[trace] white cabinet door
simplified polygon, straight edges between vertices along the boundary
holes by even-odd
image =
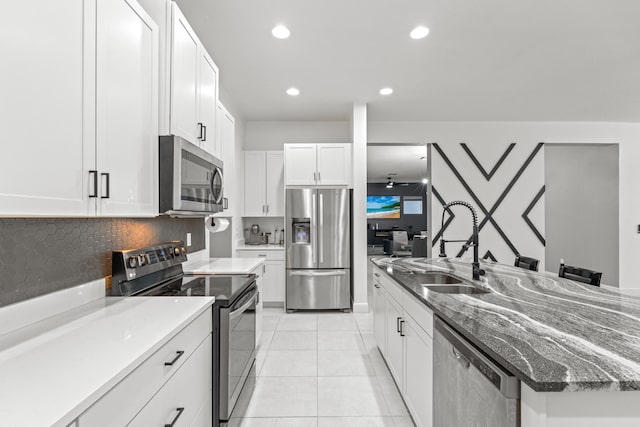
[[[283,303],[285,299],[285,268],[284,261],[265,261],[266,270],[264,288],[264,302],[272,302]]]
[[[433,389],[433,340],[410,316],[405,316],[403,328],[404,338],[404,368],[405,372],[404,379],[405,390],[404,395],[405,401],[418,427],[432,427],[433,406],[432,408]]]
[[[93,93],[83,91],[83,86],[92,87],[95,44],[91,35],[95,19],[85,8],[84,0],[71,0],[60,3],[46,0],[4,2],[0,28],[0,33],[3,43],[0,113],[3,134],[2,153],[0,157],[0,215],[15,216],[29,215],[52,216],[86,216],[95,214],[95,200],[88,197],[93,188],[89,171],[94,169],[95,160],[94,129],[90,114],[83,119],[83,103],[93,111]]]
[[[170,97],[171,103],[170,111],[171,133],[182,137],[195,144],[199,144],[199,128],[197,118],[197,98],[198,68],[200,63],[199,50],[199,40],[174,1],[172,5],[172,44],[170,65],[171,69],[171,93]]]
[[[386,347],[387,345],[386,357],[389,368],[400,390],[403,391],[403,338],[400,334],[400,323],[403,319],[403,314],[402,309],[393,299],[389,297],[386,302]]]
[[[221,152],[220,139],[216,138],[217,134],[217,108],[218,86],[218,68],[205,50],[200,47],[198,56],[199,60],[198,97],[198,130],[202,148],[218,158],[221,157]]]
[[[287,144],[284,149],[285,161],[285,179],[286,185],[294,186],[299,185],[310,185],[312,186],[317,184],[316,159],[316,144]]]
[[[222,104],[218,102],[218,121],[217,125],[218,129],[218,138],[220,149],[220,158],[223,162],[224,198],[226,198],[228,208],[219,213],[218,216],[231,216],[235,213],[233,208],[236,204],[235,199],[238,195],[236,191],[236,187],[235,138],[235,120]]]
[[[285,215],[284,210],[284,155],[282,151],[266,152],[266,201],[267,207],[266,212],[267,216],[275,216],[279,217]]]
[[[373,307],[374,327],[374,335],[378,347],[384,355],[386,352],[386,299],[384,291],[380,285],[374,282],[373,299],[374,309]]]
[[[96,123],[97,169],[99,173],[99,194],[98,214],[102,216],[156,216],[158,212],[158,171],[157,167],[158,147],[158,79],[158,30],[156,24],[134,0],[114,0],[106,2],[97,2]]]
[[[317,185],[349,185],[351,174],[351,144],[317,144]]]
[[[266,173],[266,153],[262,151],[245,151],[244,156],[244,172],[245,176],[244,183],[244,216],[262,216],[266,214],[266,186],[264,180]]]

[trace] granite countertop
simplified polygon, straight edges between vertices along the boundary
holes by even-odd
[[[443,258],[377,258],[372,261],[469,340],[535,391],[587,391],[592,390],[613,391],[640,390],[640,298],[560,278],[551,273],[539,273],[490,262],[481,262],[487,274],[478,281],[472,281],[470,260]],[[456,295],[433,292],[421,286],[419,277],[412,273],[428,271],[448,272],[466,282],[490,289],[490,294]]]

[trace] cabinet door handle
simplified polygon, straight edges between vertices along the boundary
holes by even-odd
[[[203,125],[202,127],[204,130],[202,142],[203,140],[203,142],[206,141],[206,132],[207,128],[206,125]]]
[[[174,427],[175,424],[182,414],[184,412],[185,408],[181,407],[177,408],[176,407],[177,413],[176,415],[170,424],[165,424],[165,426],[163,427]]]
[[[269,206],[267,203],[266,208],[266,212],[268,215],[269,211]]]
[[[400,325],[401,317],[397,317],[397,323],[396,321],[397,325],[396,324],[397,328],[397,332],[400,333],[401,329],[400,330]]]
[[[105,190],[106,195],[105,196],[101,196],[102,199],[106,199],[110,198],[110,174],[108,173],[101,173],[102,178],[103,177],[106,177],[106,192]]]
[[[317,182],[317,173],[315,172],[313,173],[314,177],[314,182]]]
[[[98,171],[96,170],[90,170],[89,172],[90,178],[92,174],[93,176],[93,193],[90,193],[89,196],[91,198],[96,198],[98,194]]]
[[[374,284],[375,289],[376,288],[380,288],[381,287],[377,284]]]
[[[203,136],[203,127],[204,127],[203,123],[198,122],[200,123],[197,124],[199,128],[199,134],[197,138],[200,140],[202,140]]]
[[[267,255],[265,254],[259,254],[258,257],[265,257],[265,259]]]
[[[166,366],[170,366],[174,365],[177,361],[184,353],[184,351],[177,351],[175,356],[174,359],[169,362],[165,362],[164,365]]]
[[[405,337],[404,330],[403,326],[405,322],[404,320],[400,320],[400,328],[399,332],[401,337]]]
[[[317,179],[319,183],[321,180],[321,176],[319,171],[317,174],[318,178]]]
[[[265,213],[265,205],[262,205],[262,212]]]
[[[373,274],[377,277],[380,277],[380,274],[379,273],[375,273]]]

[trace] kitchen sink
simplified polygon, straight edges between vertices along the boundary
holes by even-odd
[[[453,276],[447,274],[441,273],[433,272],[431,273],[415,273],[414,276],[423,286],[432,285],[445,285],[462,284],[461,280]]]
[[[433,292],[451,294],[482,294],[489,293],[490,291],[477,287],[469,285],[457,284],[458,285],[429,284],[423,284],[422,286]]]

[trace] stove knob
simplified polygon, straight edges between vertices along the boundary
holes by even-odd
[[[180,249],[182,254],[185,255],[186,255],[186,251],[187,252],[185,247],[183,246],[181,246]]]
[[[134,256],[128,258],[127,263],[130,268],[136,268],[136,267],[138,264],[138,258]]]
[[[142,266],[147,264],[146,256],[144,255],[138,255],[138,260],[139,266]]]
[[[174,252],[174,256],[176,257],[180,256],[181,253],[180,248],[181,247],[175,246],[173,252]]]

